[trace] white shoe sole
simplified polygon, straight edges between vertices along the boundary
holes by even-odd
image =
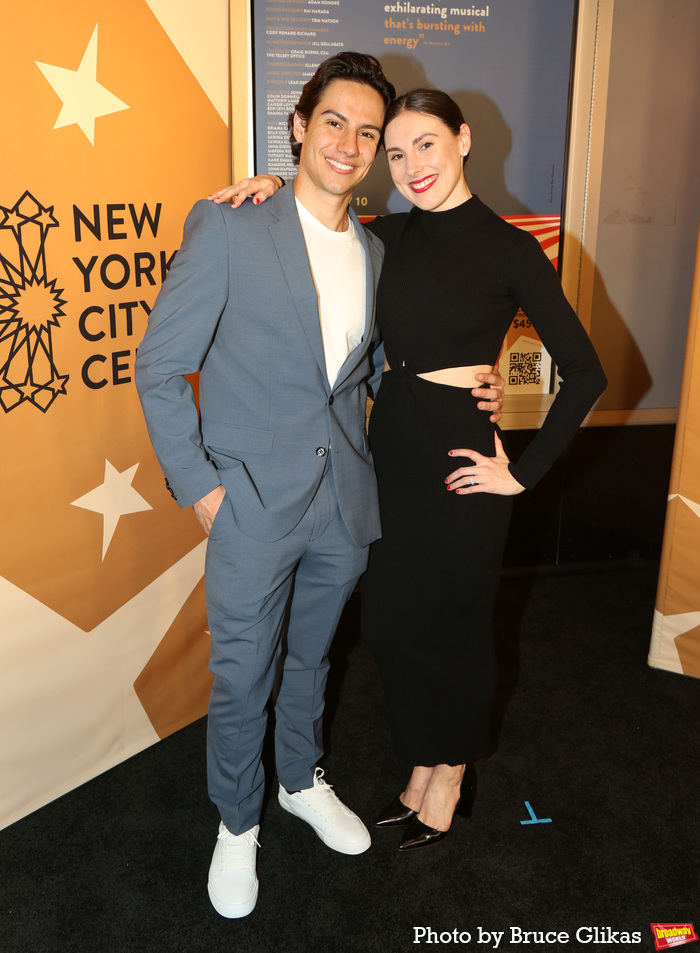
[[[255,891],[250,899],[244,903],[236,904],[224,904],[215,897],[213,893],[210,885],[208,885],[208,892],[211,904],[217,912],[223,917],[230,919],[242,918],[250,914],[254,909],[256,905],[258,897],[258,884],[256,883]]]
[[[326,835],[308,819],[298,814],[279,797],[278,798],[280,806],[289,813],[308,824],[315,832],[325,845],[338,852],[348,855],[357,855],[365,852],[371,845],[371,838],[368,831],[365,838],[355,844],[349,844],[345,843],[339,844]]]

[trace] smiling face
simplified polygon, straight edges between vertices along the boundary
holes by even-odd
[[[293,130],[295,138],[302,145],[298,173],[295,182],[295,191],[300,201],[315,215],[313,205],[319,202],[349,202],[353,190],[366,176],[375,158],[380,140],[385,108],[383,99],[375,89],[363,83],[339,79],[329,83],[319,100],[310,118],[305,123],[298,113],[294,117]]]
[[[456,135],[437,117],[420,112],[405,109],[389,123],[385,131],[385,146],[392,178],[399,191],[413,204],[424,210],[443,211],[456,207],[471,197],[463,175],[463,158],[470,151],[471,139],[469,127],[463,123]]]

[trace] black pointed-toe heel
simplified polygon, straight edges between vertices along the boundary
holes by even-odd
[[[406,831],[399,845],[399,850],[410,850],[430,846],[443,840],[449,831],[442,831],[430,827],[421,822],[416,815],[410,822]],[[460,797],[455,808],[455,814],[468,819],[471,815],[476,792],[477,777],[473,764],[468,764],[465,769],[460,785]]]
[[[475,768],[473,764],[467,764],[460,785],[460,798],[454,812],[463,818],[470,818],[471,816],[476,795],[477,785],[477,776]]]
[[[399,850],[403,851],[425,847],[435,844],[444,839],[447,835],[448,831],[440,831],[423,824],[416,816],[411,820],[399,845]]]
[[[385,828],[409,825],[417,812],[405,806],[398,796],[385,809],[374,822],[375,827]]]

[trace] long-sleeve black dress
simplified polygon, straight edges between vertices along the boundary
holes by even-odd
[[[560,454],[607,383],[587,334],[563,295],[558,276],[533,236],[506,223],[474,196],[459,207],[443,212],[412,211],[375,220],[369,227],[385,242],[386,252],[377,298],[377,318],[391,370],[384,373],[370,419],[370,439],[379,485],[382,537],[373,545],[362,587],[362,627],[379,669],[398,756],[409,765],[460,764],[476,760],[486,753],[489,710],[496,679],[491,619],[513,498],[483,493],[460,496],[446,490],[445,477],[470,459],[449,457],[449,450],[467,448],[495,456],[494,427],[467,389],[430,382],[416,375],[442,368],[494,363],[518,307],[524,310],[556,364],[563,382],[542,427],[510,471],[520,484],[530,489]]]

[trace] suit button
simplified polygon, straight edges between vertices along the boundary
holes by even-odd
[[[316,454],[318,457],[322,457],[326,455],[326,449],[323,447],[318,447],[316,450]]]
[[[332,405],[334,402],[334,397],[332,394],[329,398],[329,402],[328,400],[329,405]]]

